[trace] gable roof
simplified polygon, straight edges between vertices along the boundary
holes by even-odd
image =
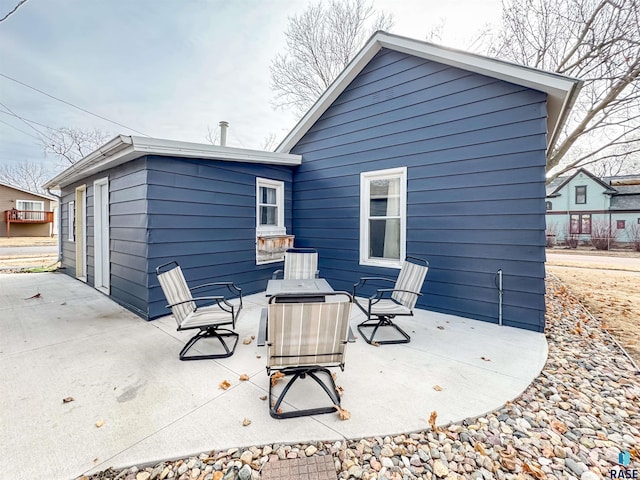
[[[300,120],[278,147],[275,152],[288,153],[380,50],[384,48],[393,50],[477,73],[541,91],[547,94],[547,152],[551,150],[582,85],[582,81],[554,73],[520,65],[509,62],[387,33],[378,30],[356,56]]]
[[[299,155],[287,154],[229,147],[136,136],[119,135],[82,159],[46,183],[44,188],[58,188],[82,179],[86,177],[146,155],[171,156],[191,158],[276,165],[301,165],[301,159]]]
[[[34,192],[18,187],[2,182],[0,182],[0,186],[6,187],[9,188],[25,193],[43,198],[49,200],[56,200],[56,198],[52,196],[44,194]]]
[[[580,173],[583,173],[605,189],[604,193],[613,194],[617,193],[616,189],[593,174],[587,170],[583,168],[579,168],[574,174],[568,177],[564,178],[562,182],[557,185],[554,190],[547,194],[548,197],[557,196],[562,188],[576,176]]]

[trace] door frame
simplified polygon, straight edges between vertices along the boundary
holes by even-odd
[[[99,290],[108,295],[110,292],[110,251],[109,247],[110,243],[109,218],[109,181],[108,176],[94,181],[93,191],[94,213],[94,287]],[[102,187],[106,187],[106,201],[103,202],[102,193],[98,194]],[[103,284],[103,278],[106,269],[106,280]],[[106,251],[102,249],[106,247]]]
[[[75,235],[76,257],[76,278],[86,282],[87,280],[87,228],[86,223],[87,219],[86,204],[86,184],[75,188]]]

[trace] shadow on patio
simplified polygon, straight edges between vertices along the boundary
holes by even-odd
[[[177,332],[173,318],[167,317],[147,323],[94,289],[62,274],[0,275],[0,406],[2,413],[0,429],[4,452],[0,460],[0,471],[15,472],[14,479],[31,479],[42,473],[40,465],[46,465],[61,478],[72,478],[86,472],[187,456],[205,451],[255,445],[341,439],[409,432],[427,428],[430,412],[437,411],[438,425],[478,416],[519,395],[542,369],[548,352],[545,335],[422,310],[414,317],[396,321],[413,337],[410,344],[373,347],[360,340],[348,345],[345,372],[337,371],[337,384],[344,388],[343,407],[351,412],[351,420],[343,421],[333,414],[284,420],[271,419],[263,396],[267,395],[269,380],[265,370],[266,347],[242,344],[242,340],[257,335],[259,314],[267,299],[261,294],[247,296],[236,328],[241,337],[235,355],[228,359],[180,362],[177,354],[193,332]],[[351,322],[352,328],[364,317],[354,307]],[[218,388],[224,379],[232,384],[228,391]],[[243,373],[251,378],[247,381],[238,380]],[[242,426],[244,418],[251,420],[250,426]],[[65,397],[73,397],[73,402],[63,403]]]

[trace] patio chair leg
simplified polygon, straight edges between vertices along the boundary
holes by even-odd
[[[239,335],[231,330],[221,328],[207,327],[202,329],[187,342],[181,351],[179,355],[180,360],[186,361],[193,360],[224,358],[230,357],[234,352],[238,341]],[[224,349],[225,353],[205,355],[196,355],[186,356],[187,351],[203,338],[214,338],[218,340]],[[230,349],[230,347],[225,340],[225,338],[233,338],[233,345]]]
[[[341,406],[340,396],[331,373],[328,369],[320,367],[314,367],[310,368],[300,368],[284,369],[280,371],[286,375],[291,375],[291,378],[280,393],[278,397],[273,402],[273,386],[270,381],[269,391],[270,415],[274,418],[281,419],[330,413],[336,412],[335,405]],[[322,407],[284,412],[282,412],[280,407],[292,385],[299,379],[305,379],[307,376],[319,384],[331,400],[332,404],[330,407]],[[320,373],[326,375],[328,381],[323,381],[317,374]]]
[[[410,336],[390,319],[389,317],[381,316],[376,319],[368,319],[357,325],[358,330],[365,341],[370,344],[374,342],[379,345],[388,344],[393,344],[410,343]],[[403,338],[396,340],[376,340],[375,335],[380,327],[391,327],[401,334]],[[373,328],[371,335],[367,336],[364,331],[365,328]]]

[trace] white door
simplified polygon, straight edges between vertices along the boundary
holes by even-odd
[[[95,282],[94,287],[108,294],[110,285],[109,225],[109,189],[108,178],[103,178],[94,182],[94,240]]]
[[[75,234],[76,256],[76,277],[81,280],[86,282],[87,253],[86,250],[86,185],[82,185],[81,187],[77,187],[75,191]]]

